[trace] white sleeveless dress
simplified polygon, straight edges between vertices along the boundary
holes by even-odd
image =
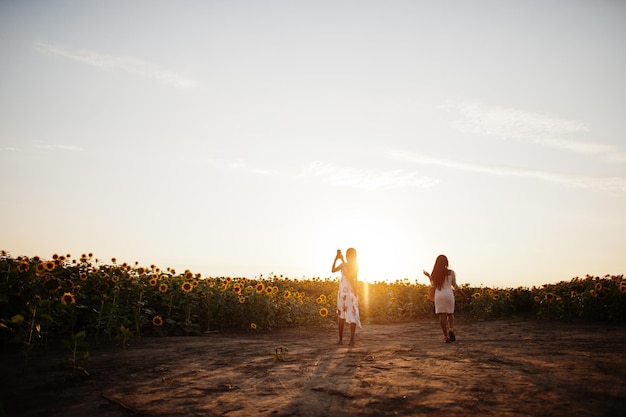
[[[361,327],[358,298],[356,291],[352,287],[348,279],[344,274],[344,268],[342,268],[342,276],[339,287],[337,298],[337,314],[340,319],[344,319],[347,324],[355,323],[360,329]]]
[[[434,298],[435,310],[435,314],[445,313],[452,314],[454,313],[455,303],[453,288],[457,286],[456,281],[454,270],[450,270],[450,274],[446,276],[443,285],[441,289],[436,289]]]

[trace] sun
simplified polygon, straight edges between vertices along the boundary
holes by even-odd
[[[402,225],[392,219],[372,214],[338,218],[333,225],[333,233],[325,238],[325,247],[330,242],[336,246],[328,249],[333,252],[340,248],[345,257],[346,250],[351,247],[356,249],[359,268],[359,280],[368,282],[385,281],[392,281],[416,275],[422,271],[418,267],[412,265],[415,261],[415,252],[420,242],[403,231]]]

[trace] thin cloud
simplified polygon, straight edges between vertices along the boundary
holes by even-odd
[[[40,141],[34,141],[33,146],[38,149],[49,150],[58,150],[75,152],[84,150],[81,147],[73,145],[59,144],[48,144],[44,142]]]
[[[500,176],[504,176],[524,178],[532,178],[568,186],[574,187],[603,190],[604,191],[619,191],[626,192],[626,178],[620,177],[596,177],[576,175],[545,171],[501,166],[474,164],[426,156],[410,152],[397,150],[394,150],[389,152],[389,156],[397,160],[405,161],[419,164],[439,166],[459,170]]]
[[[312,178],[320,178],[324,181],[334,186],[355,188],[368,190],[383,189],[411,188],[414,187],[425,188],[435,185],[438,181],[428,177],[423,176],[419,177],[415,172],[409,172],[399,169],[382,172],[376,172],[338,167],[331,164],[319,162],[313,162],[302,171],[298,178],[314,177]]]
[[[229,162],[226,164],[229,169],[234,170],[247,172],[252,174],[261,175],[276,175],[280,173],[275,170],[259,168],[250,166],[245,162],[241,159],[237,159]]]
[[[121,71],[170,85],[183,88],[189,88],[197,86],[198,82],[174,71],[164,69],[155,64],[135,58],[129,57],[106,55],[91,51],[85,50],[76,50],[57,45],[44,43],[40,43],[36,46],[38,50],[50,53],[75,61],[87,64],[108,71]]]
[[[461,102],[440,107],[447,109],[452,109],[458,111],[460,118],[454,124],[458,130],[482,136],[494,137],[505,140],[509,139],[534,143],[543,146],[584,154],[596,154],[616,162],[626,161],[626,157],[622,151],[609,144],[577,140],[573,140],[570,136],[591,131],[590,127],[583,123],[577,121],[528,112],[509,108],[493,106],[486,106],[478,102]]]

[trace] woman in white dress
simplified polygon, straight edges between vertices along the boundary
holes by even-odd
[[[338,322],[339,340],[338,344],[342,344],[344,327],[347,322],[350,327],[350,340],[349,345],[353,347],[356,327],[361,327],[357,292],[358,272],[358,265],[356,259],[356,250],[350,247],[346,252],[347,261],[345,261],[339,249],[332,266],[332,272],[341,271],[342,276],[339,287],[337,299],[337,308]],[[337,266],[338,260],[342,262]]]
[[[455,301],[453,289],[457,291],[467,300],[470,300],[459,287],[456,282],[455,272],[448,268],[448,258],[444,255],[439,255],[436,260],[434,267],[431,273],[424,271],[424,274],[430,278],[431,285],[435,288],[434,302],[435,306],[435,313],[439,315],[440,321],[440,325],[444,335],[444,340],[447,344],[456,340],[454,328],[454,315]]]

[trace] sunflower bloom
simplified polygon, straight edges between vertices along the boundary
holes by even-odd
[[[549,301],[552,301],[555,297],[553,293],[546,293],[545,295],[545,299]]]
[[[260,293],[264,292],[265,288],[264,284],[262,283],[258,283],[256,287],[256,293]]]
[[[152,277],[149,281],[149,284],[152,286],[156,286],[158,282],[158,279],[156,277]]]
[[[52,278],[52,279],[47,280],[44,284],[45,289],[49,292],[54,292],[60,290],[62,286],[61,282],[57,279],[56,278]]]
[[[167,292],[168,288],[168,284],[164,283],[161,283],[159,286],[159,292],[163,293],[164,295]]]
[[[49,261],[44,263],[44,266],[47,271],[51,271],[55,269],[56,265],[55,262],[51,261]]]
[[[191,292],[193,289],[193,284],[189,282],[184,282],[181,287],[184,292],[187,293]]]
[[[472,297],[472,298],[477,299],[481,297],[481,293],[477,292],[473,294]]]
[[[164,323],[162,317],[158,315],[155,315],[152,320],[152,324],[157,327],[161,327],[163,324]]]
[[[291,295],[291,292],[289,290],[285,290],[283,294],[284,299],[289,299]]]
[[[252,330],[256,330],[257,328],[257,327],[256,323],[252,323],[251,322],[250,327]]]
[[[326,317],[328,314],[328,309],[325,307],[324,307],[319,310],[319,315],[322,317]]]
[[[240,296],[239,295],[238,300],[240,304],[244,304],[246,300],[244,296]]]
[[[65,305],[74,304],[75,302],[75,298],[73,294],[67,292],[63,294],[61,298],[61,302]]]
[[[598,291],[602,290],[602,284],[601,282],[597,282],[595,285],[595,290]]]
[[[18,272],[22,273],[28,271],[29,267],[28,263],[24,262],[20,262],[17,267]]]

